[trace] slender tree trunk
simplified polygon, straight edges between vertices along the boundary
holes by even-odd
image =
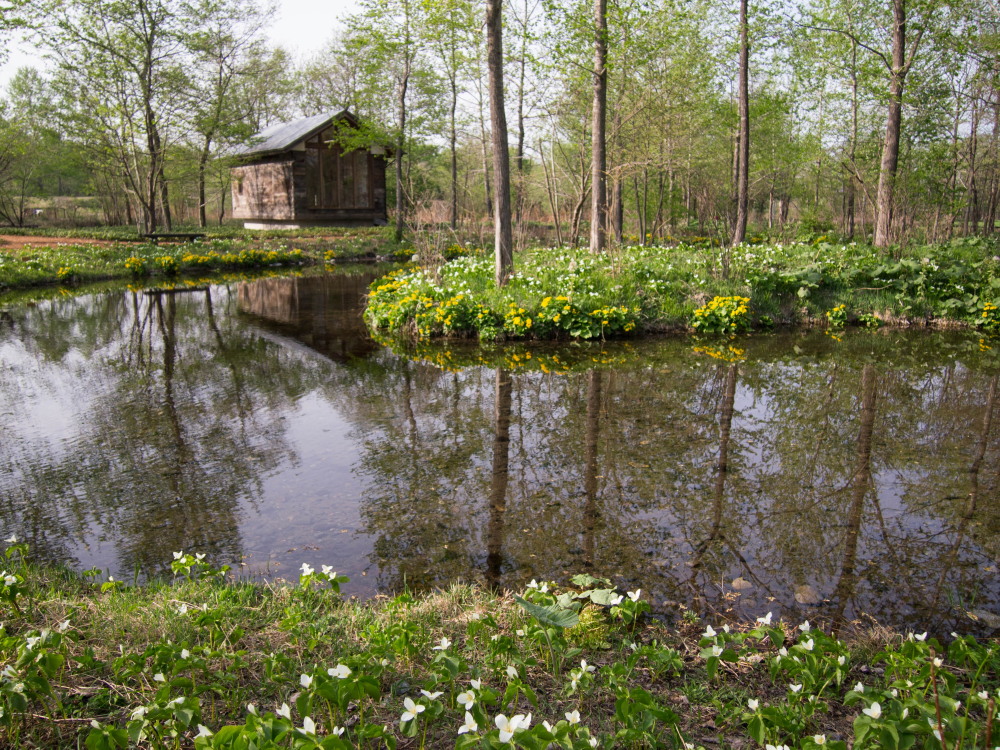
[[[738,92],[739,110],[738,169],[736,209],[736,217],[730,245],[738,245],[745,240],[749,203],[749,141],[750,137],[749,114],[749,55],[747,6],[749,0],[740,0],[740,39]]]
[[[407,113],[406,100],[410,70],[409,56],[407,51],[404,69],[397,83],[397,113],[398,127],[396,143],[395,168],[396,193],[395,200],[395,240],[398,244],[402,240],[405,228],[405,206],[404,183],[403,156],[405,144],[406,120]]]
[[[495,182],[495,279],[497,286],[504,286],[513,270],[513,242],[511,220],[509,155],[506,117],[504,107],[502,34],[502,10],[503,0],[487,0],[486,11],[487,45],[487,63],[489,75],[490,110],[493,162]]]
[[[606,20],[607,0],[594,0],[594,53],[592,123],[592,172],[590,250],[593,254],[604,251],[605,241],[606,181],[606,113],[607,79],[606,63],[607,53],[607,24]]]
[[[457,230],[458,214],[458,178],[457,145],[457,130],[456,117],[458,93],[457,77],[453,72],[450,79],[451,92],[450,117],[449,123],[450,127],[449,137],[451,170],[450,226],[453,232]]]
[[[846,190],[846,211],[845,232],[849,238],[853,238],[855,230],[855,209],[857,170],[856,160],[857,156],[858,124],[858,86],[857,63],[857,43],[852,37],[851,42],[851,133],[849,147],[850,174]]]
[[[543,175],[545,180],[546,190],[553,218],[556,237],[556,244],[561,247],[563,243],[561,229],[561,225],[557,194],[557,186],[555,178],[555,165],[553,159],[552,174],[550,177],[549,171],[548,160],[546,159],[543,142],[540,140],[538,144],[538,148],[543,169]]]
[[[517,177],[515,184],[515,220],[518,225],[522,224],[525,196],[525,104],[525,89],[529,15],[528,0],[524,2],[524,14],[521,41],[521,49],[518,70],[516,163]]]
[[[902,117],[902,98],[905,79],[920,41],[921,34],[918,33],[908,60],[906,56],[905,26],[906,22],[905,0],[893,0],[893,34],[889,83],[889,100],[886,130],[881,160],[875,212],[875,229],[874,246],[887,248],[891,241],[892,218],[895,182],[898,164]]]
[[[199,228],[205,228],[207,224],[206,172],[210,154],[210,140],[206,138],[204,145],[199,155],[198,170],[198,193],[199,197],[198,214]]]

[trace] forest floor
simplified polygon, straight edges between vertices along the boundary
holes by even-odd
[[[297,581],[240,581],[195,554],[176,552],[170,566],[174,579],[127,586],[95,570],[82,573],[32,564],[27,546],[9,538],[0,592],[0,706],[0,744],[9,747],[192,747],[581,748],[598,747],[731,748],[992,748],[1000,681],[1000,644],[953,635],[947,644],[925,634],[897,634],[870,621],[843,624],[835,636],[829,623],[787,622],[769,614],[753,623],[728,622],[680,607],[665,617],[652,619],[642,591],[623,592],[608,580],[579,575],[561,584],[533,582],[517,596],[468,585],[360,602],[340,595],[350,591],[346,577],[305,565]]]

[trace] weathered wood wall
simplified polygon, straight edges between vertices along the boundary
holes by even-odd
[[[275,157],[271,157],[255,163],[235,167],[232,172],[233,214],[234,219],[294,220],[296,216],[295,203],[296,193],[292,153]]]

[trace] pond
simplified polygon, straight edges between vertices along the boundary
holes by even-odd
[[[563,580],[584,570],[644,591],[657,611],[677,613],[679,606],[724,614],[874,620],[897,627],[990,634],[1000,620],[1000,462],[997,354],[974,335],[909,331],[797,332],[713,342],[674,338],[587,345],[490,347],[439,345],[397,352],[369,338],[360,320],[362,296],[377,270],[365,267],[336,274],[224,283],[157,292],[122,289],[6,307],[0,314],[0,534],[24,537],[38,556],[79,569],[98,567],[126,580],[167,571],[174,550],[198,551],[247,574],[296,579],[301,563],[327,564],[352,578],[344,591],[363,597],[408,587],[418,591],[462,580],[514,587],[536,578]]]

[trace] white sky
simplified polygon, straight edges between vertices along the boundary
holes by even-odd
[[[339,24],[339,19],[356,9],[356,0],[278,0],[278,10],[274,21],[270,27],[268,35],[272,44],[285,47],[297,62],[309,57],[319,51],[331,37]],[[7,62],[0,67],[0,89],[4,89],[19,67],[30,66],[44,69],[45,63],[34,46],[15,37],[11,41]]]

